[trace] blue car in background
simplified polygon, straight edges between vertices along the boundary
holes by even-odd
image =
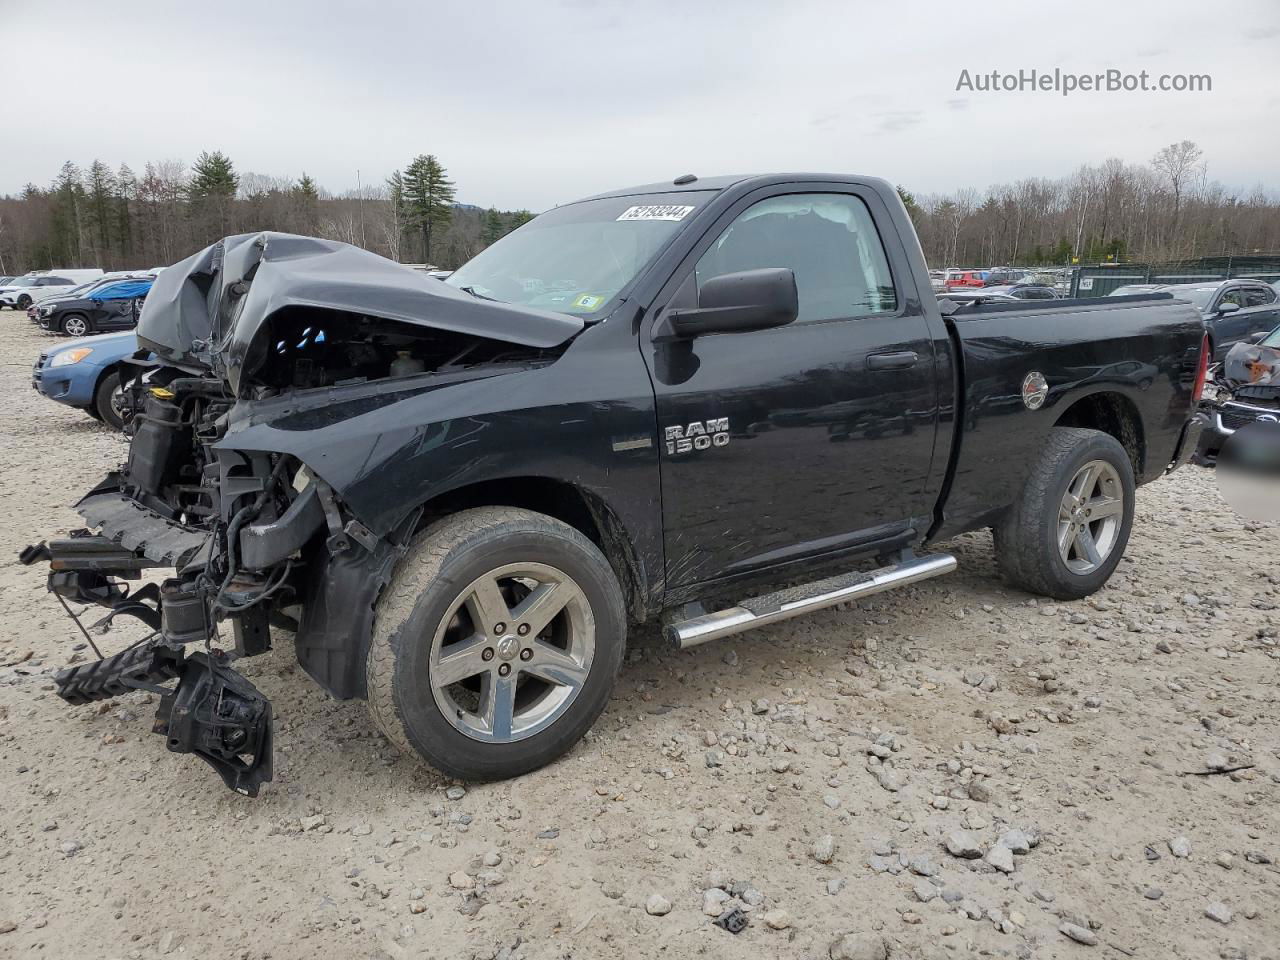
[[[130,329],[136,326],[141,307],[154,281],[154,277],[136,277],[98,285],[79,296],[57,298],[35,306],[37,323],[47,331],[78,337],[97,332]]]
[[[81,409],[114,428],[121,429],[123,425],[120,365],[122,360],[134,354],[138,349],[136,335],[131,331],[70,340],[42,352],[33,367],[32,385],[38,392],[55,401]]]

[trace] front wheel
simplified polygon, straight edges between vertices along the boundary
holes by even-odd
[[[93,408],[98,418],[111,427],[117,430],[122,430],[124,421],[123,412],[124,395],[118,372],[111,372],[102,378],[95,391]]]
[[[464,511],[435,523],[417,536],[378,603],[367,667],[369,707],[376,724],[391,741],[448,774],[468,781],[515,777],[551,762],[578,742],[605,707],[623,657],[626,631],[624,597],[608,560],[593,543],[576,530],[548,516],[517,508],[488,507]]]
[[[62,319],[60,326],[63,333],[69,336],[78,337],[86,335],[90,331],[90,326],[86,318],[77,314],[71,314]]]
[[[32,300],[28,295],[20,295],[17,300],[14,306],[14,310],[24,311],[31,306]]]
[[[1060,600],[1078,599],[1093,593],[1107,582],[1123,555],[1132,527],[1136,487],[1132,463],[1124,447],[1110,435],[1092,429],[1054,427],[1017,501],[994,528],[997,560],[1004,578],[1016,586]]]

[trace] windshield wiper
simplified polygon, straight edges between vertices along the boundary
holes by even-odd
[[[505,302],[492,297],[491,297],[478,293],[473,286],[460,286],[459,289],[475,298],[492,302]]]

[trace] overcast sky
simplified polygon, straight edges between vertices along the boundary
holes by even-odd
[[[436,153],[456,182],[459,201],[537,210],[609,188],[696,174],[816,169],[880,175],[921,194],[1033,176],[1057,177],[1110,156],[1143,163],[1161,146],[1186,137],[1203,146],[1211,176],[1232,186],[1280,188],[1280,2],[1273,0],[1033,3],[883,2],[562,0],[498,3],[481,0],[261,0],[255,3],[44,0],[0,0],[4,100],[8,117],[0,160],[0,193],[51,181],[64,160],[126,162],[139,173],[147,160],[191,160],[203,149],[225,151],[239,171],[295,177],[304,170],[334,193],[380,179],[419,153]],[[1210,74],[1211,93],[975,93],[955,90],[960,73],[1032,69],[1093,73],[1111,68],[1129,72]]]

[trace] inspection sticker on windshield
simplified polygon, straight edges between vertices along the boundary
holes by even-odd
[[[631,206],[615,219],[618,221],[680,221],[696,208],[691,205],[642,205],[640,206]]]

